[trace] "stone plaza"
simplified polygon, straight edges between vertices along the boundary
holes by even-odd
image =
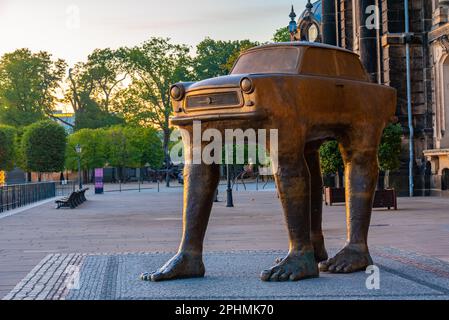
[[[234,194],[235,208],[226,208],[224,186],[220,187],[219,202],[215,203],[205,244],[206,277],[202,279],[179,280],[160,283],[142,282],[139,277],[140,272],[157,270],[177,248],[181,233],[182,186],[174,186],[169,189],[146,185],[141,191],[107,192],[103,195],[88,194],[88,201],[75,210],[54,208],[54,199],[34,206],[4,213],[0,218],[0,295],[5,299],[102,299],[329,299],[449,299],[449,228],[448,199],[431,197],[399,198],[399,210],[374,209],[372,219],[369,243],[379,277],[378,289],[369,286],[371,273],[337,274],[321,273],[319,278],[290,283],[264,283],[259,280],[260,272],[274,263],[275,259],[284,256],[288,247],[287,233],[280,217],[282,212],[275,190],[271,183],[263,190],[250,183],[245,191],[242,186]],[[328,252],[333,253],[344,244],[346,231],[344,205],[324,207],[324,231]],[[128,185],[124,189],[136,189]]]

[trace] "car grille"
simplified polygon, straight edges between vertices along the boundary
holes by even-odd
[[[188,110],[201,109],[219,108],[228,107],[241,107],[241,102],[239,98],[238,92],[226,92],[224,93],[215,93],[199,95],[187,96],[186,107]]]

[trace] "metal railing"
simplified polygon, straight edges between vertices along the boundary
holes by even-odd
[[[72,181],[65,184],[58,182],[41,182],[39,183],[34,183],[10,185],[0,187],[0,213],[3,212],[21,207],[44,200],[56,197],[57,196],[65,196],[74,191],[75,185]]]

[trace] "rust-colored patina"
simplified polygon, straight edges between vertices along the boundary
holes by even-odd
[[[396,104],[396,92],[392,88],[371,83],[356,54],[333,46],[297,42],[266,45],[251,49],[240,56],[230,75],[206,80],[195,83],[181,83],[172,87],[174,114],[171,123],[192,134],[193,120],[202,120],[202,129],[215,128],[222,132],[226,129],[278,129],[278,167],[275,178],[286,221],[289,238],[289,252],[285,258],[277,260],[275,266],[262,272],[261,279],[267,281],[297,280],[318,276],[320,271],[347,273],[362,270],[372,263],[367,243],[373,199],[378,173],[377,153],[383,129],[394,115]],[[204,276],[205,270],[202,258],[204,238],[219,178],[219,165],[213,165],[187,163],[185,167],[184,180],[183,234],[179,252],[158,271],[141,275],[143,279],[155,281]],[[322,193],[323,185],[320,167],[318,149],[323,142],[333,138],[339,142],[345,166],[347,230],[347,243],[335,257],[329,259],[325,248],[322,227]],[[186,158],[190,158],[194,149],[190,139],[185,139]]]

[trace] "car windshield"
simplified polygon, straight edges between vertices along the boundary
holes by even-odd
[[[301,50],[297,47],[285,47],[281,48],[268,48],[252,51],[242,55],[235,65],[231,73],[232,74],[261,73],[291,73],[295,74],[298,73],[298,63]]]

